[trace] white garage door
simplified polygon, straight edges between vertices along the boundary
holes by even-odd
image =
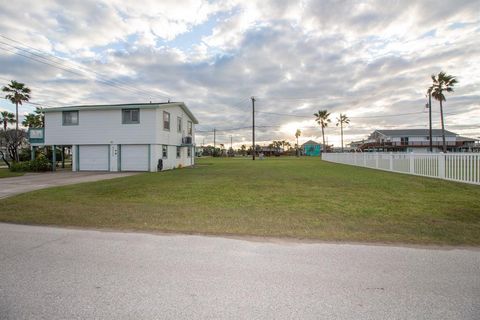
[[[82,171],[108,171],[109,157],[108,153],[109,149],[109,145],[96,145],[82,146],[82,144],[79,148],[79,169]]]
[[[149,171],[149,150],[148,145],[121,145],[121,171]]]

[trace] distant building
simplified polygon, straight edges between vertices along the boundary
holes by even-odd
[[[429,152],[430,141],[429,140],[429,129],[402,129],[400,130],[376,130],[370,134],[367,139],[359,141],[354,141],[349,144],[351,151],[376,152],[415,152],[420,153]],[[445,136],[447,151],[452,152],[466,152],[475,150],[475,139],[460,136],[450,131],[445,130]],[[439,129],[432,129],[432,152],[442,152],[442,131]]]
[[[257,148],[257,153],[262,153],[266,156],[272,156],[276,155],[277,156],[284,152],[283,151],[282,149],[278,147],[266,146],[262,146],[259,148]]]
[[[320,156],[322,149],[320,144],[312,140],[308,140],[310,141],[305,142],[302,146],[303,155],[310,156]]]

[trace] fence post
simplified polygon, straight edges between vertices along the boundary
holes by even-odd
[[[415,174],[414,165],[414,157],[413,153],[409,153],[408,155],[409,159],[409,172],[413,174],[414,172]]]
[[[379,154],[377,153],[375,153],[375,168],[378,169],[379,165]]]
[[[389,170],[392,171],[393,171],[393,153],[391,152],[389,152]]]
[[[446,166],[445,168],[446,162],[446,154],[442,153],[441,152],[438,156],[438,172],[439,178],[445,178],[445,172]]]

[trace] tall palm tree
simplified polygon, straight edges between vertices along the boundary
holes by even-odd
[[[345,114],[340,113],[340,117],[336,118],[337,121],[336,126],[339,126],[340,124],[341,132],[341,149],[343,153],[344,151],[343,134],[343,126],[349,124],[350,120]]]
[[[436,76],[432,74],[431,78],[432,78],[433,83],[429,90],[432,96],[435,100],[439,101],[440,109],[441,122],[442,134],[442,144],[443,148],[442,149],[444,153],[448,150],[446,148],[445,133],[444,119],[443,110],[443,106],[442,101],[447,101],[443,93],[444,91],[449,92],[454,92],[453,88],[458,81],[457,81],[455,77],[451,75],[447,75],[446,73],[442,71]]]
[[[7,129],[8,124],[12,124],[16,122],[15,116],[14,114],[7,111],[3,111],[1,112],[0,113],[0,122],[1,124],[2,122],[4,131],[8,130]]]
[[[297,140],[296,148],[297,158],[299,155],[299,137],[300,137],[302,132],[301,131],[300,129],[297,129],[295,135],[295,136]]]
[[[327,110],[319,110],[318,112],[313,115],[316,117],[315,121],[321,126],[322,130],[322,134],[323,146],[322,151],[324,151],[323,149],[324,147],[326,152],[325,139],[324,128],[329,126],[327,124],[331,122],[330,118],[329,120],[330,113],[327,112]]]
[[[10,83],[2,88],[2,91],[7,93],[5,98],[9,100],[16,105],[16,128],[15,130],[16,148],[18,148],[18,105],[23,103],[29,101],[30,97],[31,90],[22,83],[12,80]],[[16,162],[19,162],[18,156],[18,152],[16,152],[17,156]]]

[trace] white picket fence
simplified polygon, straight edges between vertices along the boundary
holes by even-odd
[[[388,171],[424,176],[480,185],[480,153],[428,153],[424,154],[414,153],[394,153],[325,153],[321,155],[323,160],[332,162],[359,166]]]

